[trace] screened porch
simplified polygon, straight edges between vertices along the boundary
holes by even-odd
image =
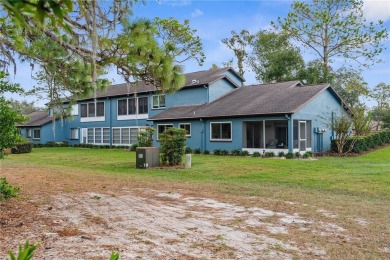
[[[243,149],[247,150],[251,153],[256,152],[262,152],[272,151],[276,153],[281,152],[289,153],[289,133],[288,120],[264,120],[260,121],[247,121],[243,122]],[[293,127],[292,131],[293,141],[293,146],[291,150],[294,152],[299,151],[305,152],[311,150],[311,121],[303,120],[293,120]]]

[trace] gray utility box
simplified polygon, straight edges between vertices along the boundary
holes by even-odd
[[[156,147],[137,147],[136,150],[136,168],[144,168],[155,167],[160,166],[160,148]]]

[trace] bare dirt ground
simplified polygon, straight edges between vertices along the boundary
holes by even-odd
[[[8,249],[16,250],[18,245],[27,239],[40,245],[35,254],[36,259],[108,259],[112,251],[120,252],[121,259],[191,259],[195,258],[218,259],[290,259],[294,258],[315,259],[328,259],[330,255],[328,244],[347,245],[353,243],[359,244],[363,237],[348,227],[339,224],[337,213],[307,205],[299,205],[294,202],[261,200],[251,197],[243,197],[235,202],[233,197],[225,197],[205,192],[197,192],[193,184],[172,191],[168,183],[155,183],[143,188],[144,184],[131,180],[107,176],[91,176],[77,172],[60,174],[43,172],[38,169],[24,169],[15,175],[15,170],[2,167],[2,173],[10,182],[18,184],[23,190],[21,198],[0,203],[0,259],[6,258]],[[370,224],[369,220],[361,217],[350,220],[363,231]],[[299,208],[311,208],[319,217],[302,216]],[[332,251],[332,256],[338,254]],[[246,199],[249,203],[241,202]]]

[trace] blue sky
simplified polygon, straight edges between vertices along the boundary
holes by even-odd
[[[206,56],[206,60],[202,68],[196,63],[191,61],[184,64],[185,72],[189,72],[208,69],[214,64],[220,65],[225,62],[234,57],[233,52],[221,43],[222,39],[230,36],[231,30],[241,31],[241,29],[248,29],[252,34],[262,29],[270,29],[270,21],[276,21],[278,16],[285,17],[290,9],[291,1],[284,0],[264,1],[215,1],[177,0],[160,0],[159,2],[155,1],[147,1],[145,5],[134,5],[134,17],[153,18],[157,16],[163,18],[173,17],[181,21],[185,19],[190,19],[190,27],[197,30],[197,35],[201,38]],[[381,82],[390,83],[390,40],[386,40],[385,44],[387,48],[381,55],[383,62],[363,71],[363,75],[370,88]],[[364,0],[364,12],[368,21],[383,20],[388,31],[390,31],[390,0],[376,0],[372,1]],[[32,71],[28,64],[19,64],[17,75],[11,75],[11,81],[19,83],[26,89],[30,89],[35,83],[31,78]],[[256,83],[255,76],[248,68],[245,73],[246,83],[251,84]],[[122,81],[115,73],[115,71],[110,71],[108,78],[115,83],[121,83]],[[302,53],[306,61],[308,61],[314,58],[313,53],[307,50]],[[37,104],[42,105],[45,101],[37,101]],[[13,97],[21,100],[21,97]],[[370,101],[368,105],[374,105]],[[29,100],[34,100],[30,96]]]

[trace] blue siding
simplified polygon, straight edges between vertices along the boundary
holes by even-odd
[[[37,127],[25,127],[21,128],[21,136],[28,139],[30,142],[37,143],[58,142],[63,142],[65,138],[64,133],[66,130],[65,123],[63,124],[62,125],[61,120],[57,119],[55,125],[55,135],[52,126],[54,125],[51,123],[49,123],[43,126]],[[40,138],[38,139],[34,139],[33,137],[33,133],[34,129],[40,129]],[[27,137],[27,133],[28,129],[31,129],[31,135],[29,138]]]
[[[238,86],[242,86],[243,83],[241,78],[230,70],[229,70],[224,73],[224,74],[232,81]]]
[[[200,87],[186,88],[185,88],[173,94],[166,94],[166,108],[169,108],[175,106],[185,105],[189,105],[202,104],[207,103],[208,97],[208,92],[206,87],[198,86]]]
[[[293,115],[294,120],[312,120],[312,146],[316,152],[317,150],[317,142],[319,135],[315,133],[315,128],[326,129],[325,133],[323,133],[323,150],[325,151],[330,150],[332,132],[328,125],[331,120],[331,113],[334,112],[340,114],[342,107],[340,101],[332,94],[329,88],[321,93],[310,102],[301,108],[298,112]]]
[[[234,87],[228,80],[224,79],[222,80],[220,80],[210,85],[208,89],[209,93],[209,97],[208,101],[210,102],[218,98],[235,89],[235,85]]]

